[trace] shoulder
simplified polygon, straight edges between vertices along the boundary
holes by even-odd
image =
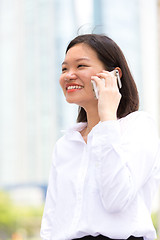
[[[144,135],[144,137],[148,135],[152,136],[153,135],[158,137],[158,127],[155,120],[152,116],[152,115],[147,112],[143,111],[137,111],[132,113],[131,113],[126,116],[126,117],[119,119],[119,122],[122,130],[123,129],[125,131],[129,133],[132,132],[133,136],[135,134],[140,134],[140,133]]]
[[[149,124],[150,123],[155,124],[155,120],[154,119],[148,112],[142,111],[136,111],[134,112],[133,112],[127,115],[127,116],[120,119],[119,120],[120,124],[126,123],[127,124],[142,124],[143,122],[143,125]]]
[[[133,112],[124,117],[118,120],[121,121],[128,121],[126,120],[130,121],[133,121],[139,119],[148,119],[146,118],[151,119],[152,117],[148,112],[142,111],[137,111]]]

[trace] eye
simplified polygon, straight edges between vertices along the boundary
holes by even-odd
[[[79,68],[87,67],[87,65],[81,64],[79,64],[78,67]]]
[[[68,69],[66,67],[62,67],[62,73],[66,71]]]

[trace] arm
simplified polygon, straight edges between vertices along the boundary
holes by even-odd
[[[151,177],[153,169],[156,167],[156,154],[158,150],[158,146],[159,142],[154,123],[148,115],[142,113],[140,114],[134,113],[123,130],[123,135],[122,135],[119,121],[109,121],[103,122],[96,126],[93,131],[92,148],[92,156],[97,162],[97,179],[99,186],[101,199],[105,209],[109,212],[116,212],[121,211],[129,205],[134,198],[136,194],[147,181]]]
[[[48,187],[47,192],[45,204],[42,221],[41,225],[41,229],[40,234],[42,239],[45,240],[49,240],[51,239],[52,225],[53,218],[55,206],[56,198],[56,170],[54,165],[54,161],[53,160],[50,172]]]

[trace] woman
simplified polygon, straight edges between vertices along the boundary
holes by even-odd
[[[54,151],[49,183],[41,229],[41,239],[48,240],[93,239],[93,238],[104,239],[154,239],[156,235],[150,216],[151,204],[158,182],[160,176],[159,171],[159,160],[158,156],[159,140],[154,122],[147,113],[138,111],[139,101],[137,89],[134,81],[122,52],[115,42],[106,36],[93,34],[89,34],[79,36],[72,40],[67,47],[65,58],[62,64],[62,73],[60,77],[60,84],[64,93],[67,102],[79,105],[79,112],[77,120],[77,124],[67,131],[65,135],[57,141]],[[112,73],[117,69],[123,86],[119,89],[116,76]],[[91,81],[95,82],[98,89],[98,100],[94,96]]]

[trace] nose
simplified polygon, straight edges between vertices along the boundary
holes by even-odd
[[[75,80],[76,78],[76,74],[72,71],[68,71],[70,72],[67,72],[65,76],[65,80],[68,81]]]

